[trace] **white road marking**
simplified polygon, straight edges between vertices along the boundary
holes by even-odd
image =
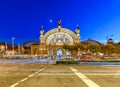
[[[44,67],[46,68],[41,69],[38,71],[32,74],[25,78],[14,84],[9,87],[15,87],[19,84],[25,81],[29,78],[35,76],[33,75],[37,74],[42,71],[46,69],[48,67]]]
[[[15,83],[15,84],[11,86],[9,87],[14,87],[20,83]]]
[[[76,75],[71,73],[69,73],[71,74],[67,73],[41,73],[38,75]]]
[[[103,77],[103,75],[107,76],[108,75],[112,75],[113,76],[117,74],[115,73],[86,73],[88,74],[85,73],[84,75],[102,75]]]
[[[118,77],[120,74],[120,70],[118,71],[117,72],[114,78],[118,78]]]
[[[40,72],[35,72],[35,74],[38,74]]]
[[[24,79],[19,82],[23,82],[29,78],[24,78]]]
[[[77,70],[72,67],[69,68],[81,79],[89,86],[87,87],[101,87],[94,82],[88,78],[83,74],[79,72],[77,71],[79,70]]]
[[[115,73],[84,73],[84,75],[103,75],[101,76],[105,75],[105,76],[109,75],[113,76],[117,74]]]
[[[46,69],[47,67],[44,68],[39,70],[38,72],[40,72]]]
[[[27,77],[31,77],[35,74],[32,74]]]
[[[99,75],[97,76],[101,75],[100,76],[106,75],[105,76],[109,75],[113,76],[117,74],[115,73],[104,73],[106,74],[102,73],[84,73],[84,75]],[[74,75],[76,74],[68,73],[41,73],[39,74],[37,75]]]

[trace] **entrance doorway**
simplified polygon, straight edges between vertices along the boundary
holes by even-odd
[[[51,48],[49,51],[49,55],[52,56],[53,56],[53,50]]]
[[[57,52],[57,56],[62,56],[62,49],[58,49]]]

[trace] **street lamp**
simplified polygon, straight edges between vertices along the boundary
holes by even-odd
[[[12,37],[12,44],[13,52],[13,56],[15,54],[14,51],[14,39],[16,38]]]
[[[20,44],[18,42],[18,55],[20,52]]]
[[[6,53],[7,55],[7,48],[8,50],[7,42],[5,42],[5,47],[6,51],[5,49]]]

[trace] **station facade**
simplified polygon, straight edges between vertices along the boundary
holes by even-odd
[[[46,55],[48,56],[49,54],[49,56],[53,55],[57,56],[55,55],[65,55],[70,53],[68,52],[63,49],[62,50],[62,46],[65,44],[70,45],[72,45],[76,43],[80,43],[80,30],[79,26],[76,27],[76,31],[74,32],[69,29],[65,28],[64,29],[61,25],[61,20],[58,20],[58,27],[50,30],[48,32],[44,33],[44,29],[45,28],[41,27],[40,32],[40,42],[39,44],[35,44],[31,45],[31,54],[34,55],[44,55],[42,56]]]

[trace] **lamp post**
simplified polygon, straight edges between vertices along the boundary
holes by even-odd
[[[8,46],[7,48],[7,42],[5,42],[5,44],[6,53],[7,55],[7,50]]]
[[[18,42],[18,54],[20,54],[20,44]]]
[[[16,38],[12,37],[12,44],[13,52],[13,56],[15,54],[14,49],[14,39]]]
[[[22,53],[24,56],[24,47],[22,43]]]

